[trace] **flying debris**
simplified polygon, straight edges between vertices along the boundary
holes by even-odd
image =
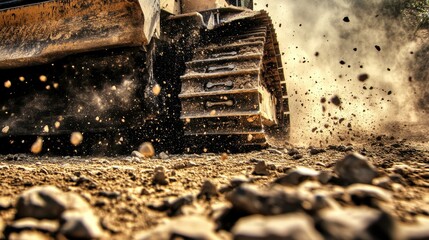
[[[9,128],[11,127],[8,126],[6,126],[2,128],[2,132],[3,134],[7,134],[9,132]]]
[[[47,81],[47,77],[45,75],[41,75],[40,74],[39,79],[41,82],[46,82]]]
[[[153,89],[153,93],[156,97],[157,96],[161,93],[161,86],[158,84],[157,84],[153,87],[152,91]]]
[[[4,87],[9,88],[13,85],[12,84],[10,80],[8,80],[4,82]]]
[[[360,74],[358,77],[358,80],[362,82],[363,82],[369,79],[369,74],[365,73],[362,73],[364,74]]]
[[[152,158],[155,154],[155,150],[152,144],[153,143],[147,142],[143,142],[145,143],[141,144],[138,151],[145,157],[148,158]]]
[[[70,137],[70,143],[75,146],[77,146],[81,144],[83,140],[83,136],[82,133],[78,132],[73,132]]]
[[[36,141],[32,144],[30,151],[34,154],[38,154],[42,151],[43,147],[43,139],[41,137],[37,137]]]

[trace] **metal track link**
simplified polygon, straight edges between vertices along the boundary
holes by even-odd
[[[261,11],[256,17],[243,20],[207,34],[196,49],[193,57],[186,65],[186,72],[181,76],[182,86],[180,97],[182,106],[181,117],[184,123],[185,135],[213,139],[217,139],[221,136],[229,136],[240,141],[236,144],[261,146],[267,144],[267,127],[285,124],[286,117],[288,125],[288,100],[280,53],[273,26],[270,19],[265,11]]]

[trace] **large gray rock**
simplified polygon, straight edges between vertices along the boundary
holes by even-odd
[[[17,202],[17,207],[16,218],[27,218],[25,217],[40,219],[59,219],[62,213],[66,210],[68,202],[64,195],[62,191],[54,186],[44,186],[40,187],[38,186],[30,189],[21,194]]]
[[[270,173],[268,169],[265,161],[263,160],[257,160],[256,164],[254,168],[253,174],[255,175],[259,175],[264,176],[271,174]]]
[[[335,166],[335,171],[341,179],[347,183],[351,184],[356,183],[360,183],[371,184],[372,180],[378,175],[376,170],[374,166],[370,164],[367,160],[367,158],[357,153],[353,153],[338,161]]]
[[[297,167],[299,168],[289,170],[285,175],[275,180],[275,184],[276,183],[283,185],[298,185],[303,182],[307,180],[318,180],[319,172],[315,170],[309,168],[303,167]]]
[[[281,215],[266,217],[259,215],[254,215],[240,219],[236,224],[232,230],[235,240],[255,240],[278,239],[299,240],[303,239],[310,240],[323,240],[322,236],[315,230],[313,220],[303,213],[293,213],[291,214]]]
[[[293,212],[301,209],[301,201],[295,189],[279,186],[278,185],[266,190],[259,189],[256,185],[250,184],[243,184],[227,195],[227,199],[232,203],[234,208],[245,212],[251,214],[274,215]]]
[[[17,211],[15,217],[17,219],[24,218],[47,219],[59,219],[64,211],[73,209],[80,210],[85,210],[90,209],[89,204],[80,196],[74,193],[65,193],[56,187],[54,186],[38,186],[30,189],[21,194],[18,199],[16,209]]]
[[[396,224],[393,218],[386,213],[374,209],[363,207],[357,208],[338,209],[334,210],[330,209],[322,210],[319,215],[319,218],[317,223],[319,231],[328,239],[340,240],[359,239],[366,239],[370,240],[381,239],[395,239],[397,232]]]
[[[70,239],[96,239],[103,238],[104,234],[100,224],[99,218],[90,211],[66,211],[62,216],[61,223],[61,227],[59,231],[61,234]]]
[[[204,217],[200,216],[185,216],[181,217],[175,218],[165,225],[161,225],[152,230],[140,232],[135,235],[133,239],[140,240],[164,240],[177,239],[200,240],[217,240],[221,239],[215,234],[215,224]]]

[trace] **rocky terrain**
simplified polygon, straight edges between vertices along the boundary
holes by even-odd
[[[317,240],[327,239],[332,240],[418,240],[429,239],[429,139],[428,135],[429,87],[429,31],[407,23],[409,17],[426,16],[420,12],[409,15],[409,1],[316,1],[312,0],[288,1],[254,0],[254,9],[268,11],[276,28],[287,84],[291,114],[290,141],[303,146],[289,144],[283,139],[266,149],[236,153],[172,154],[161,152],[146,144],[139,150],[120,157],[106,157],[107,151],[142,143],[134,140],[125,141],[121,146],[88,143],[91,136],[74,133],[64,141],[51,141],[62,146],[58,149],[51,147],[51,153],[41,137],[33,141],[4,140],[0,144],[0,150],[19,152],[23,149],[27,154],[0,154],[0,239],[27,240],[62,239],[211,240],[260,240],[264,239]],[[96,149],[101,156],[64,156],[72,145],[79,149],[82,142]],[[20,82],[4,79],[4,86],[7,90]],[[29,101],[28,108],[32,111],[45,103]],[[4,137],[13,129],[5,124],[0,126]],[[163,90],[157,85],[152,89],[156,96]],[[25,117],[40,117],[31,112],[24,111]],[[47,78],[46,74],[38,78],[43,85]],[[307,146],[310,142],[324,144],[324,146]],[[47,124],[43,129],[44,133],[49,133]],[[107,91],[117,91],[115,85]],[[343,144],[328,145],[338,141]]]
[[[27,155],[0,155],[0,238],[5,239],[429,239],[429,148],[427,144],[397,139],[379,135],[360,145],[332,145],[324,148],[306,147],[273,147],[265,150],[233,154],[194,154],[172,155],[161,153],[152,158],[145,158],[136,152],[129,156],[109,158],[87,157],[54,157]]]

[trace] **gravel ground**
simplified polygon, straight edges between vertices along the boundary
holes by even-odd
[[[2,238],[17,239],[62,239],[66,238],[101,239],[320,239],[429,239],[429,148],[428,144],[411,142],[380,136],[362,145],[329,146],[325,148],[299,147],[275,148],[239,154],[201,154],[175,155],[159,154],[151,159],[128,156],[111,158],[87,157],[53,157],[26,155],[0,155],[1,190],[0,196],[0,234]]]

